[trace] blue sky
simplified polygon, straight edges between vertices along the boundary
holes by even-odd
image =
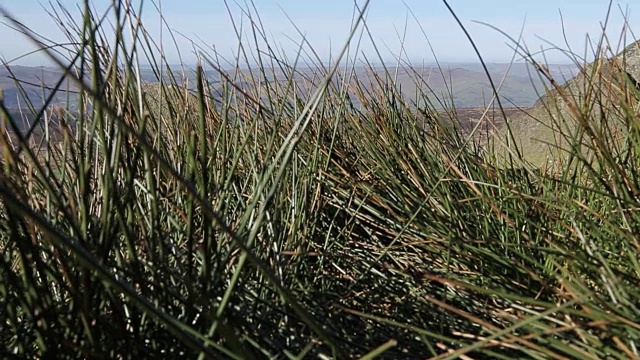
[[[586,33],[595,38],[601,34],[601,23],[605,18],[609,0],[449,0],[449,3],[471,33],[486,61],[509,62],[512,53],[503,34],[473,21],[488,23],[517,38],[524,25],[524,41],[531,50],[551,47],[540,38],[565,48],[560,11],[563,16],[567,42],[577,53],[584,54]],[[371,0],[367,20],[368,27],[385,60],[391,60],[401,52],[401,37],[406,25],[407,33],[404,42],[405,57],[414,62],[433,61],[433,55],[426,39],[430,42],[439,61],[477,61],[472,48],[441,0]],[[348,0],[254,0],[255,5],[271,43],[290,56],[294,55],[302,39],[291,22],[299,27],[315,50],[325,59],[339,51],[347,37],[354,12],[354,1]],[[157,38],[160,27],[159,16],[153,4],[161,4],[164,15],[170,27],[177,32],[178,47],[185,63],[195,62],[191,41],[206,47],[214,47],[223,57],[232,58],[238,42],[233,30],[228,12],[223,0],[145,0],[143,21],[150,33]],[[56,41],[64,41],[64,37],[43,9],[49,3],[36,0],[0,0],[0,5],[38,33],[44,34]],[[636,13],[640,11],[640,4],[633,0],[625,1],[614,1],[608,34],[613,45],[617,46],[623,24],[622,11],[629,11],[631,26],[626,43],[640,37],[640,22]],[[0,25],[0,57],[10,61],[34,48],[6,25]],[[232,15],[239,22],[246,4],[243,0],[239,3],[229,0]],[[168,39],[164,43],[169,62],[178,63],[178,51]],[[567,57],[556,50],[546,53],[548,61],[553,63],[568,62]],[[19,60],[14,64],[39,65],[44,61],[41,56],[33,55]],[[360,50],[369,57],[374,58],[373,47],[368,39],[364,39]],[[78,16],[77,0],[59,0]],[[110,0],[94,0],[95,8],[105,9]],[[141,0],[130,0],[137,6]],[[417,23],[423,27],[426,38]]]

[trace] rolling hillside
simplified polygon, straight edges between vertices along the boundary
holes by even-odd
[[[625,137],[628,126],[624,123],[629,104],[637,103],[638,95],[637,89],[640,76],[640,41],[628,46],[622,51],[608,58],[601,58],[583,68],[578,75],[571,79],[564,85],[550,91],[543,96],[530,108],[513,116],[509,120],[512,134],[525,159],[536,165],[542,165],[549,156],[564,156],[572,136],[582,136],[576,131],[586,131],[581,141],[583,149],[588,151],[598,145],[593,141],[616,141]],[[510,138],[506,129],[497,132],[497,145],[504,150],[509,146],[507,142]],[[577,126],[579,122],[588,125],[587,129]]]

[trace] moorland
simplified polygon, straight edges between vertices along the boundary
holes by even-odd
[[[105,14],[86,4],[69,29],[71,57],[63,57],[42,46],[54,67],[34,69],[8,65],[2,72],[0,156],[0,355],[4,358],[163,358],[300,359],[304,358],[563,359],[638,359],[640,335],[640,112],[640,92],[634,79],[640,79],[640,43],[629,42],[624,52],[602,37],[593,45],[595,62],[559,67],[542,63],[516,43],[512,45],[527,64],[513,64],[502,86],[497,86],[508,65],[488,64],[489,75],[477,65],[394,69],[364,64],[284,66],[273,48],[236,57],[238,72],[219,65],[214,54],[200,53],[202,62],[184,70],[164,65],[162,51],[146,36],[135,10],[116,0]],[[4,14],[13,27],[29,37],[28,26]],[[362,13],[343,49],[366,20]],[[264,60],[262,67],[248,69],[256,58]],[[21,115],[33,116],[27,130]],[[260,24],[252,23],[255,34],[261,35]],[[121,39],[138,39],[136,47]]]

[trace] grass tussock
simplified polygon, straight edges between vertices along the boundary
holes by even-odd
[[[568,146],[566,162],[532,170],[521,166],[522,158],[512,157],[509,166],[450,121],[441,119],[428,104],[416,108],[389,86],[392,73],[355,73],[353,64],[339,70],[316,63],[298,66],[300,59],[280,61],[277,52],[260,46],[264,34],[259,23],[254,23],[255,45],[265,51],[256,70],[232,71],[204,52],[194,73],[167,68],[156,45],[141,26],[135,11],[117,0],[105,15],[84,7],[83,19],[66,29],[74,46],[66,57],[45,49],[65,70],[79,92],[66,108],[44,106],[37,131],[22,131],[4,107],[0,185],[0,350],[8,358],[352,358],[544,358],[637,358],[640,339],[639,189],[638,113],[627,97],[616,98],[627,115],[628,136],[622,142],[599,141],[587,118],[579,122],[593,138],[593,151],[583,152],[583,146]],[[147,84],[140,79],[140,62],[149,62],[158,75],[158,84]],[[235,69],[253,59],[240,48]],[[567,135],[569,145],[583,139]],[[65,8],[51,13],[64,19]],[[599,116],[578,110],[577,116]]]

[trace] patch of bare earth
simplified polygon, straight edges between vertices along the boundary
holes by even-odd
[[[443,111],[439,114],[446,119],[457,122],[465,133],[469,133],[480,123],[479,127],[475,134],[479,136],[485,135],[489,132],[502,128],[505,123],[505,117],[510,118],[528,111],[526,108],[503,108],[502,111],[498,108],[492,108],[488,110],[484,107],[477,107],[473,108],[466,108]]]

